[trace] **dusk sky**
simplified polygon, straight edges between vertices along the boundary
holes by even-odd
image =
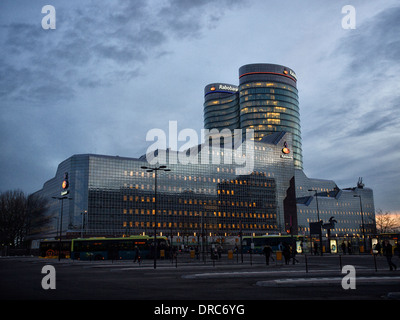
[[[29,194],[42,188],[44,182],[54,177],[59,163],[73,155],[90,153],[134,157],[142,156],[153,142],[146,141],[146,133],[155,127],[168,131],[169,121],[177,121],[178,129],[192,128],[200,134],[203,124],[204,87],[209,83],[220,82],[239,85],[238,70],[243,65],[253,63],[271,63],[285,65],[297,73],[300,107],[304,171],[307,177],[334,180],[340,188],[355,187],[358,179],[362,177],[366,187],[374,189],[375,209],[400,213],[400,8],[398,0],[305,1],[267,0],[151,0],[111,1],[1,0],[0,5],[0,191],[20,189]],[[52,5],[56,11],[55,29],[42,29],[42,19],[47,15],[41,11],[44,5]],[[345,5],[352,5],[356,11],[355,29],[343,29],[342,20],[347,15],[341,11]]]

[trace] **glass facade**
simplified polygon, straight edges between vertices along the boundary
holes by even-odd
[[[204,129],[228,130],[229,135],[210,134],[207,139],[218,139],[216,144],[203,144],[179,153],[169,150],[158,150],[152,154],[131,158],[89,154],[75,155],[59,164],[55,177],[44,184],[43,188],[34,194],[48,200],[46,218],[35,226],[30,238],[39,239],[58,237],[60,228],[63,237],[96,236],[112,237],[154,233],[154,227],[159,234],[198,243],[202,235],[207,237],[206,241],[246,235],[285,234],[288,228],[301,235],[310,235],[310,223],[317,221],[317,216],[326,223],[332,216],[337,222],[330,235],[341,237],[361,236],[364,230],[366,234],[374,233],[375,222],[373,192],[360,183],[354,188],[340,189],[333,181],[307,178],[302,170],[301,139],[296,74],[285,66],[266,64],[243,65],[239,70],[240,86],[213,82],[205,87],[204,118]],[[222,149],[220,143],[232,136],[233,129],[254,129],[254,139],[224,144]],[[171,171],[146,172],[141,166],[150,166],[148,160],[153,165],[166,165]],[[69,178],[69,199],[61,199],[62,183],[66,172]]]
[[[88,206],[88,195],[89,167],[88,163],[89,159],[89,155],[80,155],[78,156],[73,156],[60,163],[57,169],[55,177],[45,182],[42,189],[32,195],[41,197],[45,200],[47,200],[46,217],[38,222],[32,231],[31,238],[49,238],[58,237],[61,228],[63,236],[67,230],[73,230],[78,228],[81,224],[84,212]],[[62,196],[62,183],[66,173],[68,173],[69,189],[69,194]],[[60,199],[66,197],[69,199]]]
[[[302,169],[301,135],[300,126],[300,118],[298,96],[298,92],[296,86],[297,79],[294,71],[284,66],[272,64],[251,64],[242,66],[239,70],[240,126],[243,130],[249,128],[255,131],[255,139],[261,139],[265,136],[277,131],[283,131],[292,133],[293,137],[293,150],[294,164],[296,168]]]
[[[331,229],[331,234],[336,237],[357,236],[361,236],[363,232],[363,223],[366,235],[375,233],[375,210],[373,198],[373,190],[366,188],[361,184],[357,184],[357,187],[351,188],[341,189],[336,185],[334,181],[308,178],[302,170],[295,170],[298,226],[299,234],[309,234],[310,230],[309,223],[318,221],[317,217],[326,222],[333,216],[337,222],[334,229]],[[317,194],[313,191],[308,190],[315,190]]]
[[[220,130],[225,129],[233,130],[239,128],[239,108],[238,87],[233,85],[217,83],[208,85],[205,87],[204,118],[204,129],[216,129]]]
[[[254,129],[254,139],[258,141],[275,132],[290,132],[293,137],[293,152],[294,164],[297,169],[302,169],[302,150],[299,105],[298,91],[296,87],[297,79],[296,75],[292,69],[280,65],[270,64],[250,64],[242,66],[239,70],[239,87],[232,85],[216,83],[205,86],[204,119],[204,125],[206,129],[243,129],[243,133],[247,129]]]
[[[59,192],[64,171],[68,171],[70,178],[70,201],[64,201],[63,220],[63,233],[78,237],[81,233],[87,236],[118,236],[142,234],[152,234],[155,226],[160,234],[195,238],[203,234],[209,237],[222,237],[237,236],[241,231],[243,235],[257,235],[278,233],[284,231],[285,203],[288,197],[287,190],[294,175],[293,161],[289,158],[281,157],[284,144],[291,144],[290,134],[283,134],[276,143],[256,143],[251,145],[254,149],[254,166],[249,174],[237,174],[236,169],[241,167],[234,164],[225,164],[222,157],[220,163],[213,164],[211,160],[213,156],[229,152],[229,150],[208,148],[209,163],[201,163],[200,152],[197,157],[198,163],[167,163],[170,172],[158,172],[157,181],[157,217],[155,213],[155,173],[147,172],[140,167],[149,165],[144,156],[139,159],[96,155],[75,155],[60,164],[55,178],[45,184],[39,194],[50,198]],[[48,216],[56,217],[60,215],[60,203],[51,198]],[[51,223],[43,234],[46,237],[57,236],[56,223]],[[242,152],[233,148],[232,152]],[[243,150],[247,148],[244,141]]]

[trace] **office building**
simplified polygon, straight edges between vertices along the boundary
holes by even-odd
[[[254,140],[260,140],[271,133],[283,131],[292,133],[293,138],[293,152],[294,164],[297,169],[302,169],[302,153],[299,102],[297,87],[297,76],[293,70],[284,66],[273,64],[248,64],[239,68],[239,86],[221,83],[213,83],[206,86],[204,90],[205,99],[204,106],[204,128],[209,129],[215,128],[219,130],[226,128],[231,129],[254,130]]]
[[[359,237],[373,234],[375,223],[373,192],[359,181],[354,188],[340,188],[334,181],[308,178],[302,169],[301,141],[297,85],[297,78],[293,70],[284,66],[269,64],[250,64],[239,68],[239,86],[223,83],[211,83],[205,87],[204,124],[206,129],[227,132],[225,138],[233,137],[234,129],[254,129],[254,138],[250,139],[244,135],[227,143],[214,145],[207,142],[179,153],[173,150],[157,150],[152,154],[134,158],[89,154],[74,155],[59,164],[55,177],[46,182],[41,190],[34,194],[49,200],[45,219],[37,223],[31,234],[32,239],[54,238],[58,236],[61,222],[62,237],[97,236],[124,236],[153,233],[156,226],[158,234],[169,236],[183,243],[198,243],[201,237],[207,237],[207,243],[222,239],[237,238],[238,234],[247,235],[284,234],[290,229],[295,234],[311,236],[310,223],[317,222],[319,217],[325,224],[332,218],[336,224],[328,231],[335,237]],[[155,189],[155,174],[141,168],[149,165],[148,160],[156,158],[161,154],[166,155],[166,160],[157,164],[169,167],[170,172],[159,171],[157,177],[157,189]],[[69,182],[68,194],[61,188],[67,174]],[[67,199],[60,200],[62,192]]]

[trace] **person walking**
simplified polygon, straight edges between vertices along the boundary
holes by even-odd
[[[292,261],[294,265],[296,261],[298,264],[299,262],[296,258],[297,251],[295,245],[293,245],[291,249],[291,258],[293,259]]]
[[[134,250],[135,254],[134,261],[134,264],[137,260],[140,265],[140,258],[141,260],[140,253],[140,249],[136,246],[135,246]]]
[[[283,255],[285,260],[285,264],[288,265],[290,260],[290,256],[291,254],[289,245],[286,243],[284,243],[283,248]]]
[[[316,242],[314,242],[314,255],[318,255],[318,243]]]
[[[382,248],[380,243],[378,241],[376,245],[375,244],[375,249],[376,253],[374,254],[379,255],[381,256],[381,248]]]
[[[351,242],[348,242],[347,249],[350,256],[352,253],[352,247]]]
[[[390,270],[391,271],[398,269],[397,268],[397,266],[391,261],[392,259],[393,254],[392,249],[392,245],[386,239],[384,249],[384,254],[386,257]]]
[[[269,262],[271,254],[272,254],[272,250],[270,246],[268,245],[266,245],[263,250],[263,252],[266,258],[266,265],[269,265]]]
[[[343,241],[341,245],[341,248],[344,255],[346,254],[346,245],[344,241]]]

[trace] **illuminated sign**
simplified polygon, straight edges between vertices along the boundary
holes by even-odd
[[[282,152],[285,154],[289,154],[290,152],[290,150],[287,145],[286,140],[284,143],[284,148],[283,146]]]
[[[238,86],[226,84],[223,84],[219,83],[221,84],[210,85],[212,86],[208,89],[209,91],[205,94],[214,93],[220,92],[219,93],[223,92],[223,93],[227,92],[234,93],[238,92],[239,90]]]
[[[61,193],[62,196],[67,195],[69,192],[68,187],[69,189],[68,175],[67,171],[65,174],[64,172],[64,179],[63,179],[61,187],[62,187],[63,191]]]
[[[289,70],[284,69],[283,73],[286,75],[290,74],[290,76],[292,76],[297,82],[297,77],[295,73],[291,70],[287,71]]]
[[[287,143],[285,140],[284,145],[282,149],[282,153],[280,157],[283,158],[288,159],[292,159],[294,158],[290,155],[290,150],[287,145]]]
[[[236,86],[228,85],[224,85],[220,84],[219,86],[219,90],[225,90],[237,92],[238,91],[238,87]]]
[[[64,179],[62,183],[62,187],[64,190],[68,188],[69,184],[68,181],[68,174],[66,171],[64,174]]]

